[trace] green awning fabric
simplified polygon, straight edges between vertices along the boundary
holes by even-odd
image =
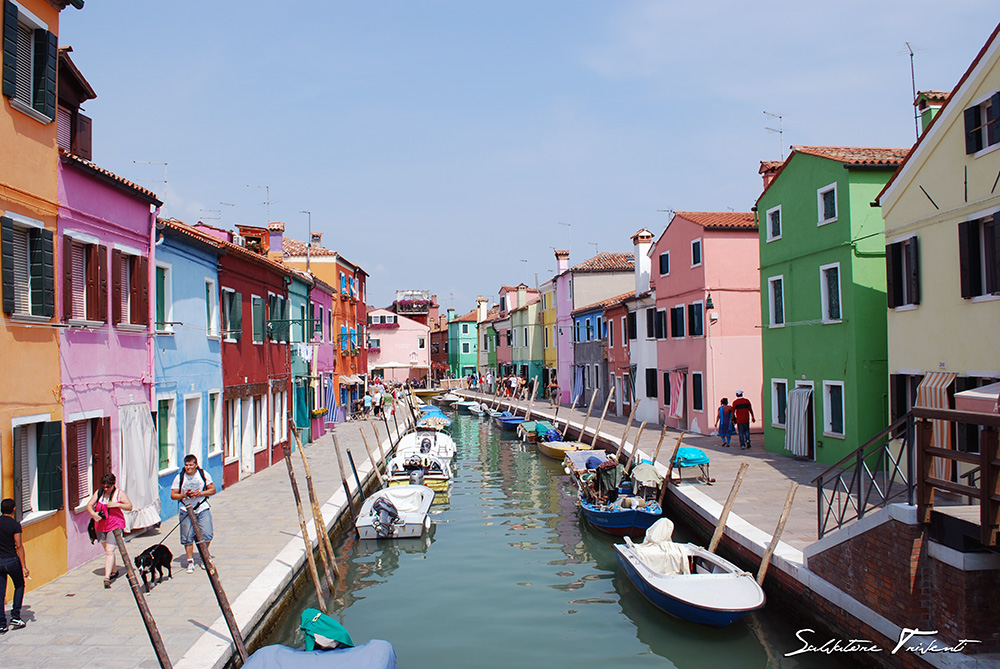
[[[338,643],[344,646],[351,647],[355,646],[347,630],[333,618],[314,608],[308,608],[302,611],[300,629],[305,633],[305,641],[304,650],[313,651],[317,644],[325,648],[332,648]]]

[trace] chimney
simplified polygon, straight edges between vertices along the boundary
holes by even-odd
[[[429,307],[428,314],[428,323],[434,322],[438,321],[439,315],[438,311],[439,307],[438,301],[436,295],[431,295],[431,303]]]
[[[555,256],[557,263],[557,268],[556,275],[560,274],[569,269],[569,250],[555,250]]]
[[[279,263],[283,261],[283,235],[285,227],[284,223],[275,221],[268,224],[268,228],[270,241],[269,242],[268,259]]]
[[[759,173],[762,177],[763,183],[762,187],[765,191],[775,176],[778,170],[784,162],[779,161],[761,161],[760,166]]]
[[[487,316],[488,308],[488,299],[482,296],[478,296],[476,302],[477,300],[477,323],[481,323],[485,321]]]
[[[322,232],[312,232],[310,241],[311,245],[317,246],[321,246],[321,238],[323,234]]]
[[[522,283],[517,286],[517,307],[520,308],[525,306],[527,302],[526,291],[527,293],[527,285]]]
[[[653,234],[647,229],[642,228],[631,237],[634,247],[635,281],[635,294],[638,295],[649,290],[650,286],[651,268],[651,260],[648,255],[651,246],[654,238]]]
[[[447,311],[447,322],[449,323],[453,321],[455,317],[455,313],[456,313],[454,308],[449,308]]]
[[[920,119],[920,133],[922,134],[947,100],[950,95],[948,92],[936,91],[918,91],[914,104]]]

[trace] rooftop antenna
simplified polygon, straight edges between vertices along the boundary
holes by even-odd
[[[765,110],[764,114],[773,118],[777,118],[779,127],[776,129],[765,126],[765,130],[773,133],[777,133],[779,137],[779,148],[780,160],[784,162],[783,143],[783,115],[771,113]]]
[[[269,194],[269,185],[249,185],[248,183],[247,187],[249,187],[261,189],[265,189],[266,195],[266,200],[263,204],[267,206],[267,222],[268,224],[271,220],[270,208],[271,202]]]
[[[214,216],[206,216],[202,217],[202,219],[219,221],[221,224],[221,210],[213,209],[200,209],[201,212],[207,212],[217,214]]]
[[[558,225],[565,226],[569,228],[569,247],[570,255],[572,256],[572,223],[557,222]]]
[[[524,267],[524,282],[526,286],[527,284],[528,272],[528,260],[526,259],[519,259],[520,262],[525,264]]]
[[[916,101],[915,77],[914,58],[914,51],[909,42],[907,40],[905,43],[909,55],[911,74],[912,101],[914,102],[914,114],[915,134],[917,139],[919,140],[920,131],[919,128],[919,111],[915,103]]]
[[[219,202],[219,204],[225,206],[234,208],[233,209],[234,212],[235,210],[235,206],[237,206],[233,203],[223,202]],[[222,223],[222,217],[220,212],[220,227]]]
[[[134,159],[133,164],[163,165],[163,180],[149,180],[139,181],[139,183],[163,183],[163,197],[164,203],[161,207],[161,212],[165,214],[166,206],[166,192],[168,183],[167,176],[167,162],[151,161],[135,161]]]
[[[594,242],[588,242],[588,244],[593,245],[595,248],[595,256],[600,253],[599,252],[599,248],[598,243]]]

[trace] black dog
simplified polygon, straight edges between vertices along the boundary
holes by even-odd
[[[168,548],[160,543],[148,548],[136,557],[134,562],[141,575],[146,594],[150,591],[149,581],[151,582],[155,573],[158,583],[162,581],[162,572],[165,567],[168,573],[168,578],[172,579],[172,569],[171,564],[172,554]]]

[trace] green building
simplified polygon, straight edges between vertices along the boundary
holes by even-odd
[[[312,326],[309,295],[311,287],[311,281],[306,275],[292,271],[291,282],[288,287],[289,316],[291,320],[288,324],[291,345],[290,361],[292,380],[292,398],[291,405],[295,426],[301,429],[300,436],[303,443],[309,443],[311,439],[310,429],[311,421],[309,410],[310,405],[309,363],[301,354],[298,344],[312,340]]]
[[[537,384],[541,384],[544,365],[543,325],[541,320],[540,299],[535,295],[524,304],[510,311],[511,333],[511,362],[518,375]],[[540,387],[538,393],[543,392]]]
[[[764,405],[755,417],[763,426],[767,451],[795,455],[834,465],[888,425],[885,244],[882,212],[871,204],[906,155],[907,149],[793,146],[790,156],[782,163],[762,163],[765,187],[756,207],[760,233],[760,264]]]
[[[448,338],[448,359],[451,376],[455,378],[461,378],[477,371],[477,341],[478,335],[477,314],[475,310],[458,317],[453,317],[455,312],[449,309]]]

